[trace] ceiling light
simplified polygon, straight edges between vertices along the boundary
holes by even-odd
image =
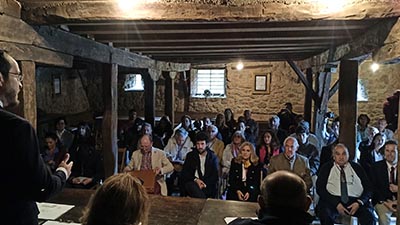
[[[320,12],[320,13],[327,14],[336,13],[342,11],[346,4],[348,0],[336,0],[333,2],[330,0],[312,0],[311,2],[317,7]]]
[[[131,10],[135,5],[136,3],[137,5],[137,1],[135,0],[119,0],[118,3],[119,6],[121,10],[126,12]]]
[[[373,73],[374,72],[375,72],[379,69],[380,65],[379,64],[374,62],[375,63],[372,63],[371,67],[370,67]]]
[[[245,67],[244,66],[242,62],[238,62],[237,66],[236,64],[236,68],[237,70],[241,70]]]

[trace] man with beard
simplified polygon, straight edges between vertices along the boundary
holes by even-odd
[[[35,201],[44,201],[53,194],[61,191],[65,183],[71,172],[72,162],[66,164],[69,159],[69,154],[66,154],[53,175],[41,158],[36,132],[28,121],[12,113],[6,111],[4,108],[19,105],[18,94],[22,85],[22,75],[16,61],[5,52],[0,50],[0,139],[2,154],[0,162],[0,175],[2,187],[2,191],[0,195],[1,203],[1,208],[0,208],[2,224],[13,224],[38,225],[38,209]]]
[[[195,147],[192,151],[187,154],[186,159],[183,166],[182,175],[184,186],[186,192],[190,197],[201,198],[215,198],[217,192],[218,174],[219,164],[217,156],[207,146],[208,138],[206,134],[201,132],[196,135],[196,143]]]

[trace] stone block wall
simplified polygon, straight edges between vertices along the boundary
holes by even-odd
[[[359,69],[359,79],[361,79],[365,86],[368,96],[368,101],[358,101],[358,111],[357,115],[362,114],[367,114],[371,119],[371,125],[375,125],[378,119],[384,117],[383,110],[383,104],[386,100],[387,97],[392,95],[397,89],[400,89],[400,65],[396,64],[380,65],[380,69],[373,73],[370,68],[373,60],[367,60],[360,64]],[[338,92],[332,98],[329,104],[329,109],[333,111],[337,115],[339,111],[338,106]],[[333,74],[332,85],[336,79],[337,81],[338,74]]]

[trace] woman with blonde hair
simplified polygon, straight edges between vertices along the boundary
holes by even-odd
[[[260,191],[261,175],[261,164],[259,163],[259,159],[255,152],[255,149],[252,143],[248,142],[244,142],[239,149],[239,154],[236,158],[232,159],[231,166],[229,173],[229,186],[227,196],[227,200],[235,200],[256,202],[258,195]]]
[[[111,176],[107,179],[102,186],[100,186],[89,202],[84,211],[84,215],[81,219],[82,225],[130,225],[147,224],[147,220],[149,205],[148,195],[139,180],[127,173],[122,173]]]

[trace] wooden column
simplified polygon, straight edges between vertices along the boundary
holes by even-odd
[[[176,76],[176,72],[166,72],[164,73],[165,81],[165,114],[169,116],[170,120],[173,125],[175,120],[174,115],[175,98],[174,93],[174,80]]]
[[[36,91],[36,83],[35,74],[36,76],[35,67],[35,62],[29,61],[21,61],[21,72],[23,75],[23,80],[22,97],[20,106],[22,106],[22,116],[29,121],[34,128],[36,128],[37,124],[37,114]]]
[[[304,119],[307,121],[311,122],[312,104],[312,94],[310,90],[306,89],[305,99],[304,104]],[[312,68],[308,68],[306,71],[306,78],[308,82],[308,83],[312,84],[313,80],[312,73]]]
[[[340,62],[340,71],[339,76],[340,80],[339,91],[339,105],[340,125],[340,129],[339,142],[344,144],[348,147],[350,154],[350,160],[353,160],[355,155],[356,141],[356,126],[357,104],[357,94],[358,72],[358,62],[356,61],[344,60]]]
[[[104,111],[102,124],[103,146],[104,167],[105,173],[105,178],[117,173],[117,162],[117,138],[118,106],[117,80],[118,76],[118,64],[103,64],[103,82],[104,104]]]
[[[400,225],[400,210],[397,210],[396,215],[396,224],[399,225]],[[400,116],[398,116],[398,124],[397,129],[398,135],[397,140],[399,140],[400,142],[400,134],[399,130],[400,126]],[[398,191],[397,194],[397,204],[399,207],[400,199],[400,191]],[[400,155],[399,146],[398,144],[398,159],[400,159]],[[400,171],[400,167],[398,166],[397,167],[397,173],[398,175]],[[400,106],[398,110],[398,115],[400,115]],[[397,179],[397,185],[399,185],[399,179]],[[399,107],[400,105],[400,97],[399,99]],[[396,164],[398,165],[400,164]]]
[[[155,115],[155,104],[156,86],[155,82],[150,75],[149,71],[145,71],[142,73],[142,77],[144,81],[144,97],[145,105],[144,109],[145,117],[145,121],[149,123],[154,127]]]

